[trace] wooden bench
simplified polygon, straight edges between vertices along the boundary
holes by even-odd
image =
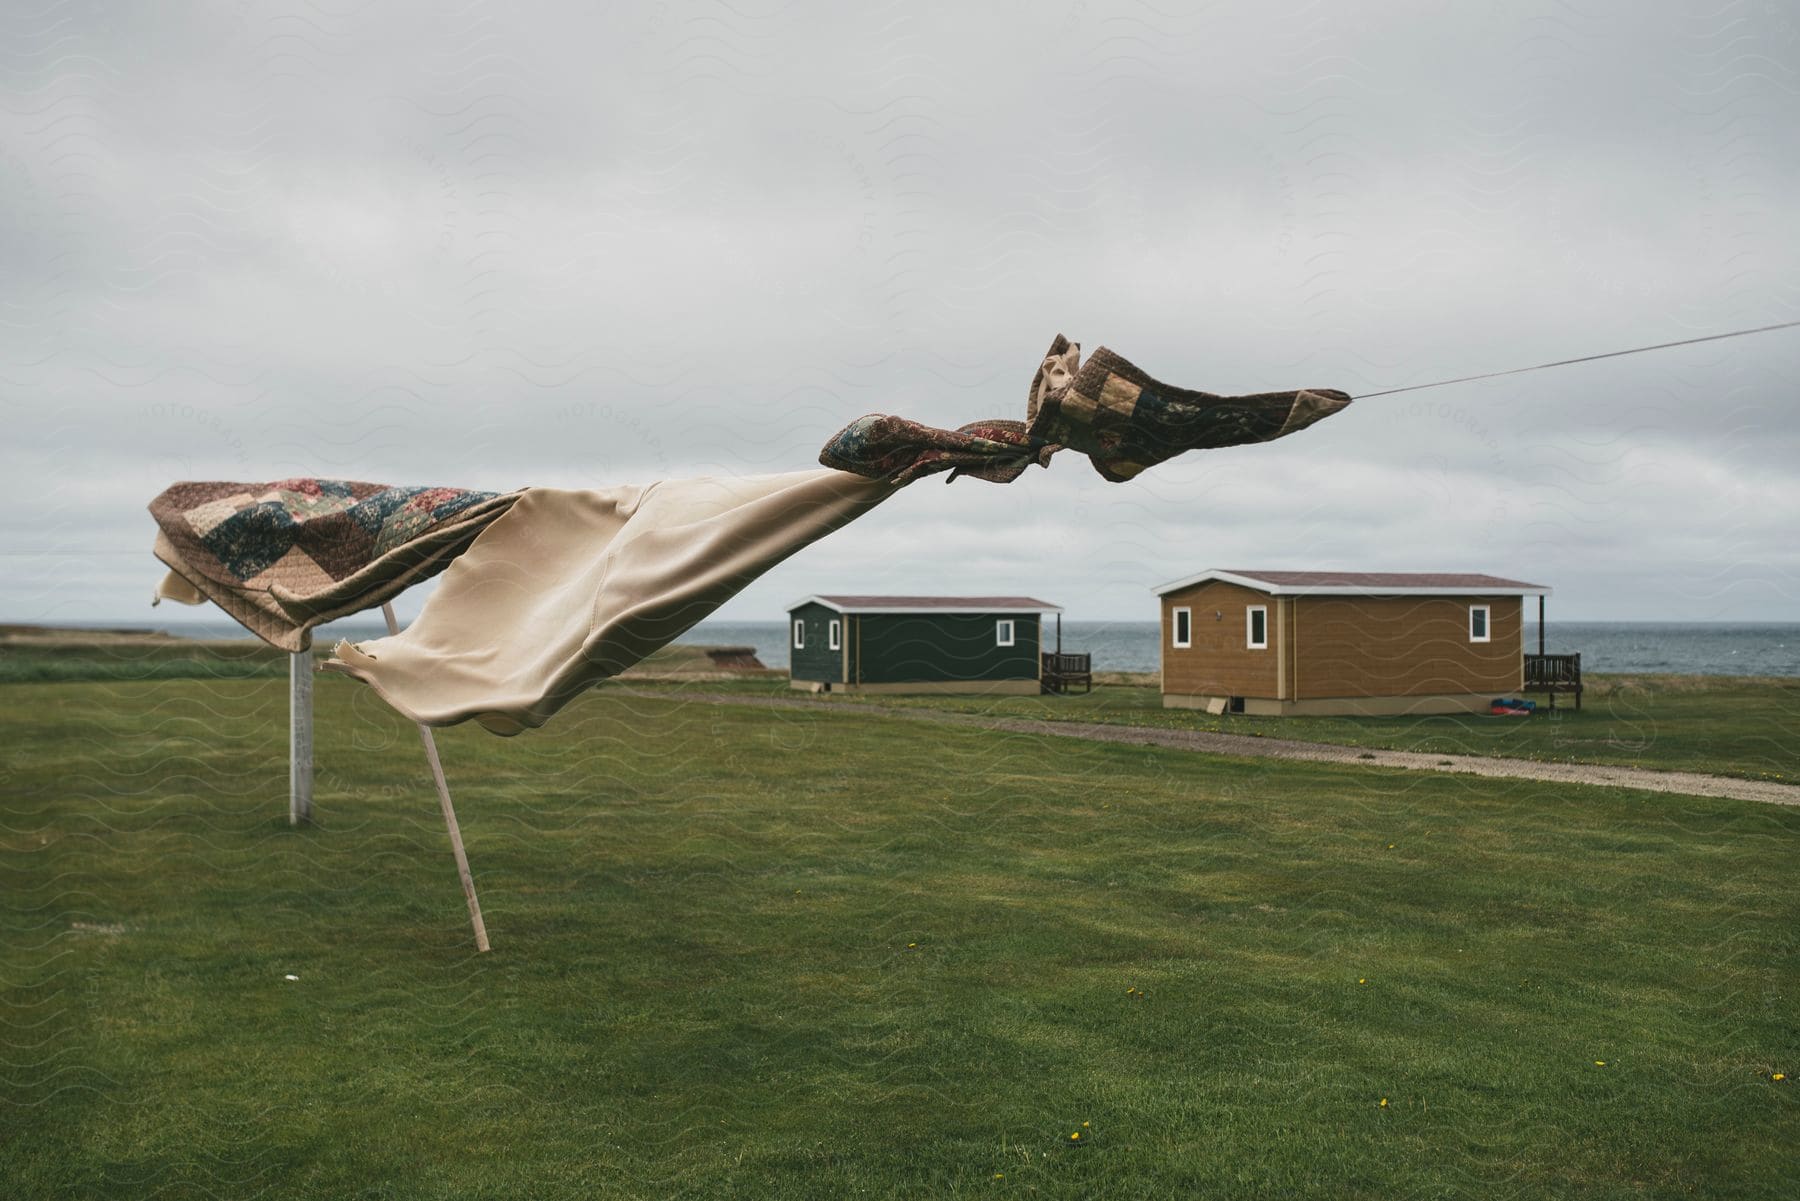
[[[1062,694],[1070,691],[1073,684],[1082,683],[1085,692],[1091,692],[1092,685],[1091,654],[1085,653],[1043,652],[1041,656],[1041,670],[1042,692],[1052,694]]]

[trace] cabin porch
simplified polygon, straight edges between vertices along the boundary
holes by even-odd
[[[1537,629],[1538,651],[1524,653],[1522,689],[1526,692],[1539,691],[1548,693],[1552,711],[1556,706],[1556,698],[1559,693],[1574,693],[1576,710],[1580,710],[1583,688],[1580,653],[1546,653],[1546,608],[1544,595],[1538,595]]]

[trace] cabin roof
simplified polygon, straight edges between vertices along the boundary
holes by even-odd
[[[811,603],[817,603],[841,613],[1062,613],[1061,607],[1035,598],[1022,596],[914,596],[833,594],[808,596],[788,605],[789,612]]]
[[[1490,595],[1547,596],[1553,590],[1548,586],[1479,573],[1413,572],[1276,571],[1231,569],[1211,569],[1155,587],[1158,596],[1206,582],[1221,581],[1276,595]]]

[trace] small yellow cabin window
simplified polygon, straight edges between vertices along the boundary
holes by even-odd
[[[1190,648],[1192,644],[1192,621],[1190,608],[1174,608],[1172,618],[1172,645],[1176,648]]]
[[[1470,642],[1483,643],[1491,641],[1490,624],[1490,606],[1485,604],[1470,605],[1469,614],[1469,632]]]
[[[1268,644],[1267,633],[1267,606],[1253,606],[1246,609],[1246,621],[1247,647],[1251,649],[1266,649]]]

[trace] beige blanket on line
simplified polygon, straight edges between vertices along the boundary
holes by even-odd
[[[834,470],[816,470],[737,478],[698,478],[592,490],[529,489],[451,564],[417,619],[400,635],[338,646],[323,667],[360,678],[409,719],[429,725],[450,725],[472,718],[494,733],[511,734],[540,726],[581,691],[628,668],[691,627],[776,563],[887,499],[898,486]]]

